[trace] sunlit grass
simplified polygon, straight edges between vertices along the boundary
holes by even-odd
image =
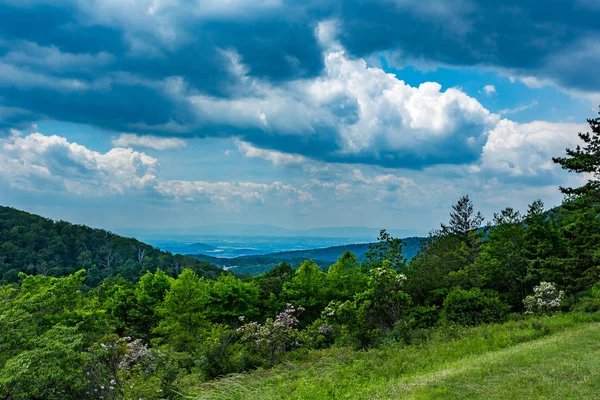
[[[341,348],[307,352],[299,356],[297,361],[285,363],[273,369],[231,376],[193,389],[195,399],[392,399],[406,398],[427,399],[431,398],[466,399],[595,398],[600,389],[600,314],[566,314],[547,318],[535,318],[467,329],[457,328],[437,331],[425,344],[406,346],[395,344],[373,350],[356,352],[346,348]]]

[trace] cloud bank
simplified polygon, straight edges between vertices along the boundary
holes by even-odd
[[[442,88],[437,82],[426,82],[415,87],[363,61],[380,52],[396,53],[401,60],[422,60],[456,66],[484,66],[509,73],[525,81],[547,82],[592,98],[600,89],[597,70],[600,65],[598,9],[589,2],[556,1],[549,4],[518,1],[433,1],[393,0],[300,3],[282,0],[209,2],[200,0],[134,1],[125,3],[108,0],[81,1],[1,0],[0,9],[0,63],[0,127],[15,127],[44,118],[90,124],[110,130],[159,137],[234,137],[257,148],[329,162],[363,163],[396,168],[420,169],[439,164],[462,164],[476,161],[500,119],[458,88]],[[135,147],[145,147],[138,138]]]

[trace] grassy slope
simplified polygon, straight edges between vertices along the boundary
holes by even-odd
[[[534,319],[435,335],[425,346],[403,346],[395,345],[366,352],[354,352],[347,349],[333,349],[311,352],[303,356],[303,361],[284,364],[272,370],[232,376],[202,387],[195,392],[198,399],[439,399],[532,399],[597,398],[600,388],[600,314],[588,315],[562,315],[544,319]],[[450,340],[453,334],[463,336],[457,340]]]

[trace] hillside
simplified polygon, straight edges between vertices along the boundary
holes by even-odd
[[[219,268],[206,262],[188,257],[167,253],[131,238],[126,238],[101,229],[94,229],[86,226],[73,224],[63,221],[56,221],[12,208],[0,206],[0,281],[6,283],[17,281],[19,272],[37,275],[63,276],[81,269],[86,269],[86,283],[91,286],[97,285],[105,278],[118,275],[135,282],[146,270],[153,271],[159,269],[176,276],[184,267],[193,268],[198,274],[212,279],[222,272]]]
[[[284,262],[290,264],[293,268],[297,268],[306,260],[311,258],[304,258],[300,256],[296,257],[277,257],[273,254],[257,256],[247,256],[231,258],[221,258],[198,254],[191,254],[187,257],[192,257],[202,261],[216,265],[226,270],[230,270],[237,275],[258,275],[269,271],[278,265]],[[316,264],[324,269],[328,267],[334,262],[312,259]]]
[[[396,344],[365,352],[357,352],[344,348],[314,351],[292,362],[288,362],[269,371],[259,371],[227,377],[219,381],[189,389],[196,399],[356,399],[520,399],[542,398],[546,399],[595,398],[600,390],[600,351],[597,344],[600,339],[600,313],[590,315],[561,315],[549,318],[536,318],[496,325],[489,325],[452,332],[439,332],[428,341],[426,346],[404,346]]]
[[[372,243],[362,243],[358,244],[335,246],[321,249],[301,250],[274,253],[265,256],[276,258],[289,259],[299,258],[321,260],[335,262],[345,251],[350,251],[356,255],[360,261],[364,261],[367,253]],[[422,238],[416,237],[410,237],[402,239],[404,243],[403,251],[405,257],[409,260],[415,256],[420,247]]]
[[[230,269],[237,274],[248,274],[255,275],[266,272],[282,262],[286,262],[296,268],[305,260],[312,260],[320,266],[325,268],[337,261],[344,252],[349,251],[356,255],[360,261],[365,261],[367,252],[372,243],[361,243],[357,244],[335,246],[315,249],[287,251],[255,256],[244,256],[232,258],[219,258],[205,255],[191,254],[189,256],[217,265],[223,268]],[[409,260],[415,256],[421,245],[422,238],[416,237],[404,238],[404,256]]]

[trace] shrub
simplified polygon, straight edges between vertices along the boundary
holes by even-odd
[[[542,282],[534,288],[534,294],[526,297],[523,301],[526,311],[525,313],[531,315],[537,314],[538,315],[548,315],[560,307],[564,296],[564,292],[557,289],[553,283],[547,282]]]
[[[157,399],[170,398],[174,389],[173,382],[183,370],[181,364],[169,354],[164,353],[159,350],[151,349],[139,339],[133,340],[128,337],[119,337],[115,335],[106,335],[100,342],[93,345],[86,352],[88,361],[84,368],[88,384],[86,393],[92,398],[109,399],[132,398]]]
[[[472,326],[487,323],[492,323],[502,321],[505,317],[510,307],[500,299],[497,292],[489,290],[483,291],[478,288],[467,290],[456,288],[450,292],[444,300],[442,314],[442,321],[454,323],[466,326]]]
[[[244,325],[237,329],[241,343],[247,343],[251,348],[253,352],[260,355],[266,359],[275,362],[279,359],[280,353],[293,349],[300,346],[301,338],[301,334],[296,328],[299,322],[294,314],[298,313],[304,310],[302,307],[295,308],[292,304],[287,304],[286,309],[281,312],[275,319],[268,318],[264,324],[260,324],[256,322],[251,322]],[[243,316],[239,320],[244,321]]]
[[[598,282],[592,287],[591,292],[593,297],[600,303],[600,282]]]
[[[391,333],[395,326],[406,316],[411,300],[410,296],[402,290],[406,277],[390,268],[388,261],[384,261],[382,267],[371,269],[366,291],[356,294],[353,301],[331,301],[323,310],[321,318],[335,330],[340,332],[338,343],[343,344],[350,344],[360,347],[370,347],[384,336]]]
[[[440,313],[438,307],[434,306],[417,306],[412,309],[409,316],[410,321],[413,328],[428,328],[435,325],[439,319]]]

